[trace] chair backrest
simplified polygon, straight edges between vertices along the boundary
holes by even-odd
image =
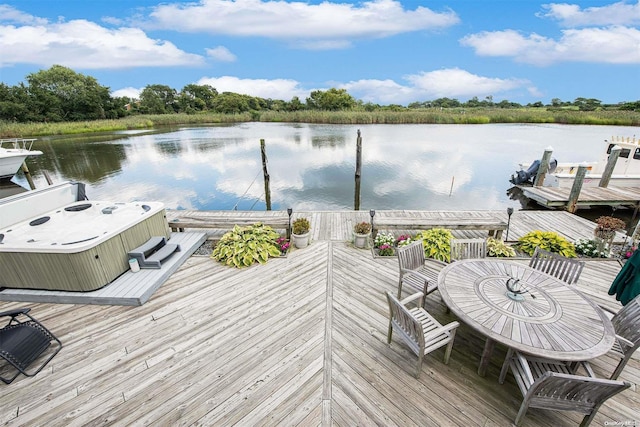
[[[391,321],[401,328],[399,331],[412,349],[417,354],[419,354],[420,350],[425,348],[424,334],[421,322],[411,315],[409,311],[397,298],[387,291],[386,293],[390,311]]]
[[[561,255],[538,248],[536,248],[528,266],[536,269],[553,276],[569,284],[575,284],[579,278],[585,264],[584,261],[579,261],[575,259],[568,258]]]
[[[573,375],[549,371],[538,377],[528,390],[525,399],[530,407],[543,408],[555,410],[576,411],[586,415],[581,426],[588,425],[601,405],[608,399],[629,387],[631,383],[619,381]]]
[[[451,261],[458,260],[480,258],[485,258],[487,253],[487,240],[482,238],[460,239],[453,238],[450,243],[451,247]]]
[[[397,254],[401,276],[405,270],[415,270],[423,266],[425,262],[424,249],[421,239],[406,246],[397,249]]]
[[[624,345],[624,342],[621,346],[624,353],[627,359],[640,347],[640,294],[620,309],[618,313],[614,315],[611,321],[615,329],[616,335],[620,336],[633,343],[633,346]]]

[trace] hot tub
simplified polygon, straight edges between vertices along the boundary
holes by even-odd
[[[157,202],[143,202],[117,203],[102,201],[78,201],[0,229],[0,264],[2,268],[0,275],[0,287],[74,291],[90,291],[103,287],[129,269],[127,253],[145,242],[152,236],[164,236],[169,238],[170,234],[163,203]]]

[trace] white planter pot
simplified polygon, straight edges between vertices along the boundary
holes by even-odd
[[[308,246],[309,240],[310,232],[300,235],[292,234],[291,236],[295,247],[300,249],[304,248]]]
[[[364,248],[367,246],[367,242],[369,237],[371,233],[363,234],[359,234],[354,232],[354,243],[355,247],[360,248]]]

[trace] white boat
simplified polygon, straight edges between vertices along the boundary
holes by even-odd
[[[614,137],[610,140],[603,140],[603,153],[600,159],[594,162],[572,163],[557,163],[554,158],[550,162],[550,166],[542,186],[553,187],[572,187],[579,166],[587,166],[587,171],[583,183],[583,187],[598,187],[607,164],[609,155],[613,147],[617,145],[621,149],[619,157],[616,163],[608,185],[618,187],[640,187],[640,140],[633,137]],[[540,164],[540,160],[527,163],[520,163],[521,170],[511,176],[510,182],[516,185],[522,185],[531,184],[535,178]]]
[[[27,157],[32,156],[43,155],[41,151],[31,149],[35,139],[21,139],[16,138],[12,139],[0,139],[0,179],[9,179],[13,177]]]

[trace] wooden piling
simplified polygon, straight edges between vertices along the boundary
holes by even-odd
[[[621,151],[621,147],[615,144],[611,149],[605,169],[603,172],[601,179],[598,186],[604,188],[608,187],[611,177],[617,161],[620,155]]]
[[[358,128],[357,132],[356,151],[356,159],[355,182],[355,189],[354,206],[354,210],[360,210],[360,198],[361,176],[361,166],[362,146],[362,142],[360,130]]]
[[[577,209],[578,198],[580,194],[587,169],[587,165],[580,165],[578,168],[571,191],[569,195],[569,199],[567,205],[566,210],[571,213],[575,213]]]
[[[549,164],[552,152],[552,148],[548,147],[544,152],[541,161],[536,177],[534,181],[534,186],[539,187],[543,185],[546,174],[549,168]]]
[[[267,161],[265,143],[265,139],[260,139],[262,162],[264,181],[265,192],[266,210],[269,211],[271,210],[270,181],[270,178],[267,167]]]
[[[21,168],[27,180],[31,190],[35,190],[36,188],[28,168],[25,160],[25,162],[22,163]]]

